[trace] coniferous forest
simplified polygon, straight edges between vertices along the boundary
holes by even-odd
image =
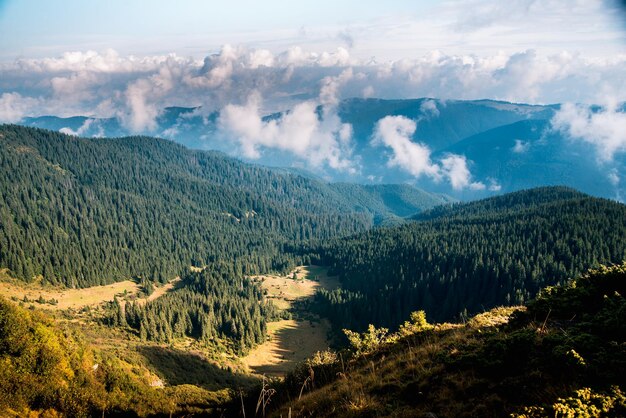
[[[591,197],[567,188],[555,187],[523,191],[476,202],[443,206],[417,215],[412,222],[395,227],[377,229],[346,238],[332,240],[314,249],[314,257],[338,274],[342,285],[340,290],[318,292],[317,307],[340,328],[364,330],[370,323],[396,329],[414,310],[424,310],[429,317],[437,321],[462,320],[470,315],[501,305],[520,305],[530,300],[544,287],[564,282],[589,268],[604,263],[618,263],[626,259],[626,207],[620,203]]]
[[[106,322],[112,325],[129,325],[144,339],[166,343],[183,335],[207,342],[219,339],[231,341],[237,352],[265,341],[267,320],[276,316],[272,305],[263,301],[261,289],[245,277],[251,274],[287,270],[308,260],[285,249],[311,240],[322,240],[366,230],[381,218],[397,223],[398,216],[445,202],[444,198],[409,187],[375,188],[352,185],[331,185],[284,172],[242,163],[215,152],[191,151],[170,141],[145,137],[132,137],[116,139],[78,138],[49,131],[8,125],[1,128],[0,167],[2,174],[0,212],[0,266],[9,269],[11,275],[28,282],[40,278],[45,283],[70,287],[86,287],[130,279],[147,283],[164,283],[180,275],[184,287],[160,299],[142,306],[130,304],[122,314],[119,302],[112,306]],[[191,266],[205,269],[201,272],[189,271]]]
[[[0,264],[9,268],[14,275],[27,281],[40,274],[46,282],[74,287],[83,287],[109,283],[131,277],[140,277],[163,282],[174,277],[191,265],[201,267],[220,259],[237,259],[242,273],[287,269],[294,261],[279,250],[284,243],[358,232],[371,225],[371,216],[349,212],[346,205],[320,184],[297,176],[277,174],[267,169],[246,165],[217,153],[190,151],[169,141],[143,137],[115,139],[83,139],[48,131],[11,126],[1,128],[0,166],[2,170],[2,187],[0,238]]]

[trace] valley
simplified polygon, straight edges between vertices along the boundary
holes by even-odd
[[[626,0],[537,1],[533,0],[325,1],[82,1],[0,0],[0,418],[626,418]]]
[[[405,387],[376,374],[379,366],[392,378],[430,381],[430,373],[446,370],[449,353],[477,343],[495,327],[506,327],[516,306],[529,306],[551,286],[562,287],[591,267],[617,264],[626,259],[626,205],[561,186],[529,189],[466,203],[406,185],[365,185],[325,182],[289,172],[252,165],[212,152],[190,150],[166,140],[144,137],[105,139],[78,138],[44,130],[7,125],[0,127],[1,194],[0,207],[0,347],[5,369],[0,370],[0,405],[15,411],[44,413],[41,405],[69,416],[153,414],[232,416],[255,410],[260,394],[273,394],[276,403],[267,412],[282,411],[296,399],[303,399],[294,415],[316,411],[332,415],[333,407],[353,416],[372,409],[383,415],[397,407],[409,414],[420,383]],[[431,363],[404,359],[401,343],[406,337]],[[340,387],[328,410],[316,403],[330,387]],[[603,396],[610,392],[587,377],[581,379]],[[473,366],[460,376],[473,391]],[[586,358],[590,356],[584,345],[565,345]],[[572,386],[551,387],[560,396],[569,396]],[[363,355],[383,353],[362,369]],[[391,410],[376,410],[375,403],[390,400]],[[410,378],[397,371],[407,361],[412,374]],[[32,391],[19,383],[25,379],[37,383]],[[393,363],[385,362],[385,349],[395,353]],[[57,374],[58,380],[41,380],[42,373]],[[478,332],[464,328],[462,324],[480,324]],[[446,410],[436,397],[427,404]],[[525,397],[524,402],[544,405],[545,401]],[[401,394],[385,398],[385,390]],[[557,365],[570,360],[558,356]]]
[[[260,282],[262,288],[267,292],[266,297],[283,313],[287,313],[291,318],[268,323],[268,340],[254,348],[241,360],[244,365],[256,374],[278,377],[283,377],[301,363],[318,351],[323,351],[329,348],[331,342],[328,337],[331,330],[328,320],[321,318],[317,315],[304,309],[302,304],[310,301],[318,290],[323,289],[330,291],[338,288],[339,284],[335,278],[327,276],[327,268],[312,266],[300,266],[286,276],[261,275],[253,277],[253,281]]]

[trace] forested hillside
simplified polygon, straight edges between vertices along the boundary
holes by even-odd
[[[616,202],[591,197],[570,189],[557,187],[528,190],[476,202],[437,208],[419,215],[416,221],[395,227],[381,228],[351,237],[333,240],[313,250],[317,257],[339,275],[343,289],[332,291],[321,291],[317,296],[318,309],[340,328],[363,330],[370,324],[394,328],[400,325],[412,311],[422,309],[436,321],[462,319],[464,315],[478,313],[495,306],[522,304],[534,297],[541,288],[564,281],[600,263],[622,262],[626,257],[626,206]]]
[[[378,219],[432,207],[445,199],[413,189],[423,197],[421,202],[391,207],[372,199],[356,203],[325,183],[243,163],[214,152],[191,151],[169,141],[144,137],[133,137],[114,139],[83,139],[43,130],[6,125],[0,128],[0,268],[9,268],[13,275],[28,281],[41,274],[45,282],[81,287],[107,283],[134,277],[162,281],[173,278],[189,265],[204,266],[217,260],[237,260],[243,274],[285,269],[294,263],[294,258],[281,250],[284,244],[349,234],[367,229]]]

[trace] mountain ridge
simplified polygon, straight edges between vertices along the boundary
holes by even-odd
[[[265,165],[296,169],[300,167],[327,181],[372,184],[408,183],[462,200],[470,200],[504,192],[549,185],[564,184],[601,197],[618,197],[626,195],[621,184],[608,175],[611,171],[619,178],[626,176],[620,157],[610,167],[587,156],[596,154],[594,147],[582,140],[573,140],[567,133],[552,128],[552,119],[562,106],[558,104],[541,105],[516,103],[486,99],[476,100],[443,100],[432,98],[405,99],[399,100],[351,98],[342,100],[336,107],[336,115],[343,124],[350,124],[352,133],[349,154],[343,156],[355,164],[355,170],[342,171],[321,165],[311,166],[304,157],[279,148],[259,147],[260,158],[247,160]],[[415,177],[407,167],[402,168],[390,162],[394,154],[388,147],[372,144],[377,122],[389,116],[406,118],[417,126],[415,131],[408,139],[415,144],[421,144],[429,149],[431,164],[437,164],[451,154],[465,158],[471,181],[480,182],[487,186],[483,190],[463,188],[454,189],[446,181],[422,175]],[[169,138],[195,149],[215,149],[232,155],[237,153],[238,142],[220,130],[218,110],[207,114],[199,107],[177,107],[164,108],[156,119],[157,128],[152,134]],[[20,123],[85,136],[124,136],[130,133],[117,118],[91,119],[84,116],[64,119],[46,116],[26,118]],[[260,117],[263,123],[270,121],[278,122],[292,110],[287,109]],[[323,118],[322,107],[317,108],[317,119]],[[591,106],[592,112],[599,112],[601,108]],[[620,106],[617,111],[624,111],[625,106]]]

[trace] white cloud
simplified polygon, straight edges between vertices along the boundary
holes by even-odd
[[[606,59],[590,58],[567,52],[549,55],[530,50],[511,54],[501,52],[491,56],[450,55],[437,51],[412,59],[383,62],[356,59],[343,47],[331,52],[311,52],[295,46],[277,54],[268,50],[226,45],[218,53],[209,55],[203,60],[181,57],[174,54],[139,57],[135,56],[122,56],[111,50],[100,53],[92,51],[67,53],[57,58],[21,59],[9,64],[0,64],[0,94],[13,93],[32,100],[25,112],[33,115],[52,114],[61,116],[84,115],[103,117],[119,114],[129,128],[150,130],[157,111],[167,106],[201,106],[206,115],[230,103],[244,104],[253,91],[261,92],[267,110],[271,112],[291,107],[301,101],[320,97],[323,103],[330,104],[349,97],[374,97],[392,99],[431,97],[442,99],[466,99],[489,98],[520,102],[594,102],[600,93],[608,91],[619,97],[626,97],[625,55],[617,55]],[[425,101],[424,106],[436,116],[434,102]]]
[[[332,106],[336,106],[340,101],[339,89],[345,84],[353,78],[353,72],[352,68],[348,68],[335,77],[328,76],[321,80],[320,101],[323,105]]]
[[[420,112],[424,114],[425,116],[429,118],[433,117],[437,117],[441,114],[437,106],[437,104],[435,100],[430,100],[430,99],[422,102],[420,106]]]
[[[0,97],[0,122],[17,122],[27,115],[38,103],[37,99],[29,97],[24,97],[17,93],[12,92],[10,93],[3,93]]]
[[[89,129],[94,122],[94,119],[86,119],[84,122],[76,131],[68,127],[64,127],[59,130],[59,132],[69,135],[76,136],[83,136]]]
[[[415,177],[427,176],[435,181],[448,180],[454,190],[468,189],[473,190],[482,190],[486,189],[485,183],[472,181],[472,177],[465,156],[453,154],[448,154],[438,163],[431,161],[431,150],[424,144],[413,142],[411,139],[416,129],[416,122],[403,116],[386,116],[377,122],[373,138],[371,142],[373,146],[385,146],[393,151],[388,161],[389,167],[397,167],[409,173]]]
[[[522,140],[518,139],[515,140],[515,145],[513,146],[512,151],[519,154],[525,153],[529,150],[530,144],[530,142],[526,142]]]
[[[502,187],[496,179],[491,178],[487,178],[487,179],[489,183],[487,187],[488,190],[491,191],[497,192],[501,190],[503,188]]]
[[[369,85],[364,88],[363,89],[361,95],[364,98],[369,98],[374,96],[375,92],[374,88],[370,85]]]
[[[325,164],[334,169],[352,172],[356,171],[353,164],[348,158],[351,152],[350,147],[352,133],[350,125],[341,123],[338,117],[331,112],[324,112],[321,119],[318,115],[316,102],[310,101],[299,103],[288,112],[282,114],[280,118],[263,121],[261,111],[261,96],[257,93],[250,96],[247,103],[242,106],[230,104],[224,107],[220,114],[219,124],[222,134],[238,142],[244,155],[249,158],[259,158],[261,150],[265,148],[276,149],[289,152],[299,157],[315,167],[320,167]]]
[[[389,167],[398,167],[406,171],[417,178],[423,175],[426,175],[437,180],[440,178],[440,169],[438,165],[432,163],[430,159],[430,150],[426,145],[418,143],[412,142],[411,138],[416,129],[416,122],[402,116],[387,116],[377,122],[372,145],[383,145],[391,149],[393,153],[388,162]]]
[[[573,139],[583,141],[593,145],[596,149],[600,162],[608,162],[612,161],[616,153],[626,152],[626,113],[613,106],[609,106],[594,110],[591,106],[577,105],[567,103],[555,114],[551,122],[553,128],[568,135]]]
[[[454,190],[462,190],[468,188],[471,190],[483,190],[487,187],[481,182],[471,182],[471,174],[467,166],[467,161],[465,156],[463,156],[452,154],[450,154],[441,160],[441,169],[449,180]]]

